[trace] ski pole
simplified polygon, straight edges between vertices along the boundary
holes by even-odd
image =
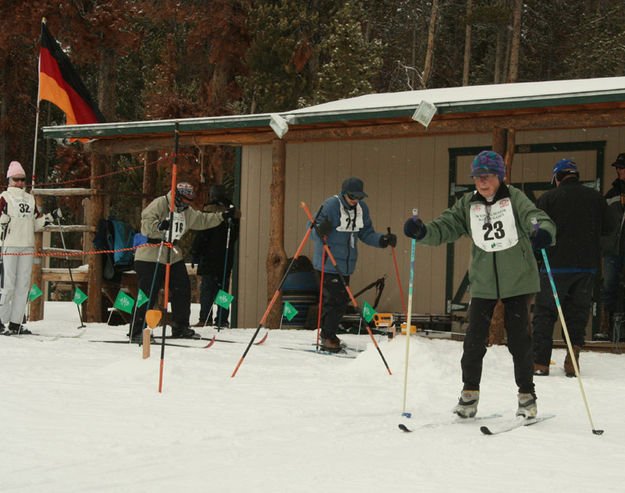
[[[408,319],[405,301],[403,290],[400,278],[396,256],[395,249],[396,248],[391,246],[395,269],[402,302],[404,313]],[[390,236],[391,233],[391,228],[388,226],[387,231]]]
[[[225,253],[224,266],[222,280],[221,288],[223,289],[226,283],[226,278],[228,259],[229,250],[229,246],[232,224],[232,219],[228,217],[227,226],[226,244]],[[218,313],[218,321],[217,325],[218,333],[221,329],[221,322],[222,312],[225,310],[221,307],[218,307],[217,311]],[[233,208],[232,204],[230,207]]]
[[[552,290],[554,299],[557,309],[570,356],[574,367],[575,372],[580,388],[581,393],[585,406],[591,427],[592,433],[596,435],[600,435],[604,433],[604,430],[595,428],[592,418],[588,402],[585,393],[579,369],[570,339],[567,327],[559,299],[547,255],[544,247],[541,251]],[[539,227],[536,218],[531,218],[531,221],[534,227],[534,231],[538,231]]]
[[[69,273],[70,279],[71,284],[74,290],[74,295],[75,297],[77,287],[74,281],[71,267],[68,255],[66,253],[65,258],[66,262]],[[57,216],[57,225],[58,225],[64,251],[66,250],[66,246],[62,229],[60,222],[60,217]],[[83,322],[80,307],[77,303],[77,308],[79,316],[80,324],[78,329],[86,327]]]
[[[157,259],[152,279],[148,297],[148,305],[146,309],[146,314],[151,305],[154,306],[151,302],[156,279],[160,261],[163,245],[165,241],[166,231],[164,231],[162,236],[157,255]],[[129,345],[132,341],[132,338],[135,318],[138,308],[135,303],[135,309],[133,312],[133,318],[129,332]],[[147,323],[145,313],[144,318],[141,329],[140,333],[142,334],[145,328]]]
[[[286,270],[281,281],[278,286],[268,306],[243,354],[235,368],[231,377],[235,377],[242,363],[261,328],[264,324],[269,314],[279,295],[281,289],[288,275],[311,233],[313,228],[315,225],[315,221],[311,219],[311,223],[307,229],[306,233],[299,246],[294,256]],[[322,210],[323,206],[321,206],[316,214],[315,219],[318,218]],[[306,207],[304,203],[302,201],[302,207]]]
[[[158,392],[162,393],[162,388],[164,364],[165,344],[166,339],[167,313],[169,298],[169,289],[171,253],[173,246],[170,246],[167,251],[167,262],[165,268],[165,282],[164,305],[165,317],[163,317],[162,331],[161,350],[159,373],[159,383]],[[179,124],[176,120],[174,131],[174,157],[172,165],[171,194],[169,217],[169,243],[173,245],[173,237],[174,209],[176,189],[177,169],[179,134]]]
[[[326,254],[325,249],[323,249],[322,254],[322,263],[321,276],[319,298],[318,306],[317,333],[317,338],[316,343],[318,349],[319,347],[320,331],[322,311],[322,306],[323,288],[325,268]]]
[[[354,307],[358,308],[358,304],[342,274],[330,249],[324,236],[320,235],[317,226],[310,213],[306,204],[302,203],[302,205],[312,225],[315,229],[318,235],[322,240],[325,249],[336,271],[354,306]],[[365,324],[368,332],[389,374],[392,375],[392,373],[385,358],[378,345],[368,324]],[[362,314],[359,309],[359,315],[362,319]]]
[[[414,267],[416,240],[413,238],[411,242],[411,249],[410,272],[409,280],[408,303],[408,307],[406,313],[406,347],[405,360],[404,383],[402,416],[409,418],[411,417],[411,413],[406,411],[407,384],[409,363],[409,353],[411,329],[412,305],[413,291]],[[417,222],[418,216],[418,208],[413,208],[413,221]],[[406,311],[406,307],[404,304],[404,308]],[[400,333],[401,331],[401,323],[400,325]],[[402,301],[403,299],[403,292],[402,294]]]

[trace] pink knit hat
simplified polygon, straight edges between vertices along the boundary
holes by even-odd
[[[7,173],[7,178],[10,178],[16,176],[21,176],[25,177],[26,174],[21,164],[17,161],[12,161],[9,166]]]

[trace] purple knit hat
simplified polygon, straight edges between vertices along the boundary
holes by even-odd
[[[481,151],[475,158],[472,163],[470,177],[474,177],[486,174],[494,174],[498,176],[500,181],[503,182],[506,171],[504,161],[500,154],[493,151]]]

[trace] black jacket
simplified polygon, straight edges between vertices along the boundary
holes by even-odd
[[[223,277],[223,272],[226,248],[227,228],[228,230],[227,222],[222,222],[219,226],[209,229],[200,231],[196,234],[191,248],[192,262],[198,264],[197,275],[212,275],[217,276],[220,281]],[[239,218],[233,218],[232,220],[228,250],[227,275],[229,275],[233,266],[235,245],[239,235]],[[226,199],[220,202],[212,201],[202,210],[208,212],[223,211],[231,205],[230,201]]]
[[[603,253],[608,254],[617,255],[625,253],[625,235],[623,235],[623,222],[625,219],[625,209],[624,205],[625,199],[625,183],[617,178],[613,181],[611,189],[606,193],[605,197],[608,205],[608,209],[616,226],[610,234],[602,238]]]
[[[597,270],[600,264],[601,248],[601,236],[608,234],[614,229],[615,225],[608,211],[607,203],[601,193],[580,183],[577,177],[573,176],[562,181],[558,187],[543,194],[537,201],[537,206],[545,211],[555,223],[557,228],[555,245],[546,249],[550,265],[554,273],[592,272]]]

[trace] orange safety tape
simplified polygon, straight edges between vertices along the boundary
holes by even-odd
[[[81,251],[77,252],[70,252],[66,253],[62,252],[50,253],[34,253],[36,252],[28,253],[0,253],[0,256],[8,255],[11,256],[26,256],[31,255],[39,257],[56,256],[74,256],[93,255],[107,253],[111,253],[135,250],[139,248],[152,247],[159,247],[161,244],[168,248],[173,248],[174,244],[167,242],[151,243],[141,245],[134,247],[112,250]]]

